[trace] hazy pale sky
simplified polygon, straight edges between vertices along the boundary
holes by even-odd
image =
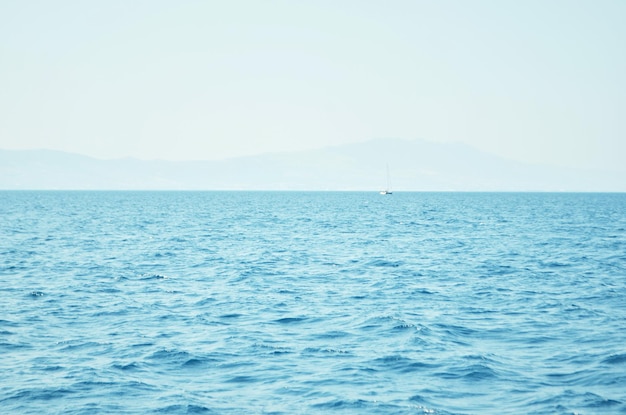
[[[139,0],[65,1],[7,0],[0,2],[0,149],[52,148],[104,158],[131,156],[146,159],[212,159],[268,152],[300,150],[385,137],[466,143],[491,153],[523,161],[625,170],[626,138],[626,1],[620,0],[366,1],[319,0],[303,1],[179,1]]]

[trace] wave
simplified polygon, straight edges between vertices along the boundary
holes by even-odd
[[[383,201],[366,193],[327,194],[265,193],[52,193],[36,194],[46,213],[33,209],[32,196],[12,195],[10,206],[0,197],[0,212],[13,212],[0,232],[3,313],[0,323],[0,373],[11,375],[1,388],[0,403],[3,413],[31,414],[144,413],[300,413],[429,414],[626,413],[626,352],[625,265],[626,221],[623,195],[493,194],[408,194]]]

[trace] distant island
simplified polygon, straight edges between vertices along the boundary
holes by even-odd
[[[589,171],[523,163],[504,159],[479,151],[467,145],[450,143],[436,143],[420,140],[379,139],[365,142],[292,153],[274,153],[212,161],[148,161],[129,158],[106,160],[51,150],[0,150],[0,189],[7,190],[249,190],[378,191],[386,188],[386,167],[388,163],[394,191],[597,191],[626,192],[626,172]]]

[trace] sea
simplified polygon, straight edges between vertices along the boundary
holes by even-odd
[[[626,193],[459,193],[399,192],[383,196],[375,192],[281,192],[1,191],[0,196],[0,414],[626,414]]]

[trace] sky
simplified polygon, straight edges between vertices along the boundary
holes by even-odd
[[[56,149],[102,158],[136,157],[141,159],[208,160],[264,153],[297,151],[382,138],[422,139],[437,142],[460,142],[512,160],[626,172],[626,0],[492,0],[402,0],[380,1],[358,0],[235,0],[223,1],[163,0],[41,1],[5,0],[0,3],[0,149]]]

